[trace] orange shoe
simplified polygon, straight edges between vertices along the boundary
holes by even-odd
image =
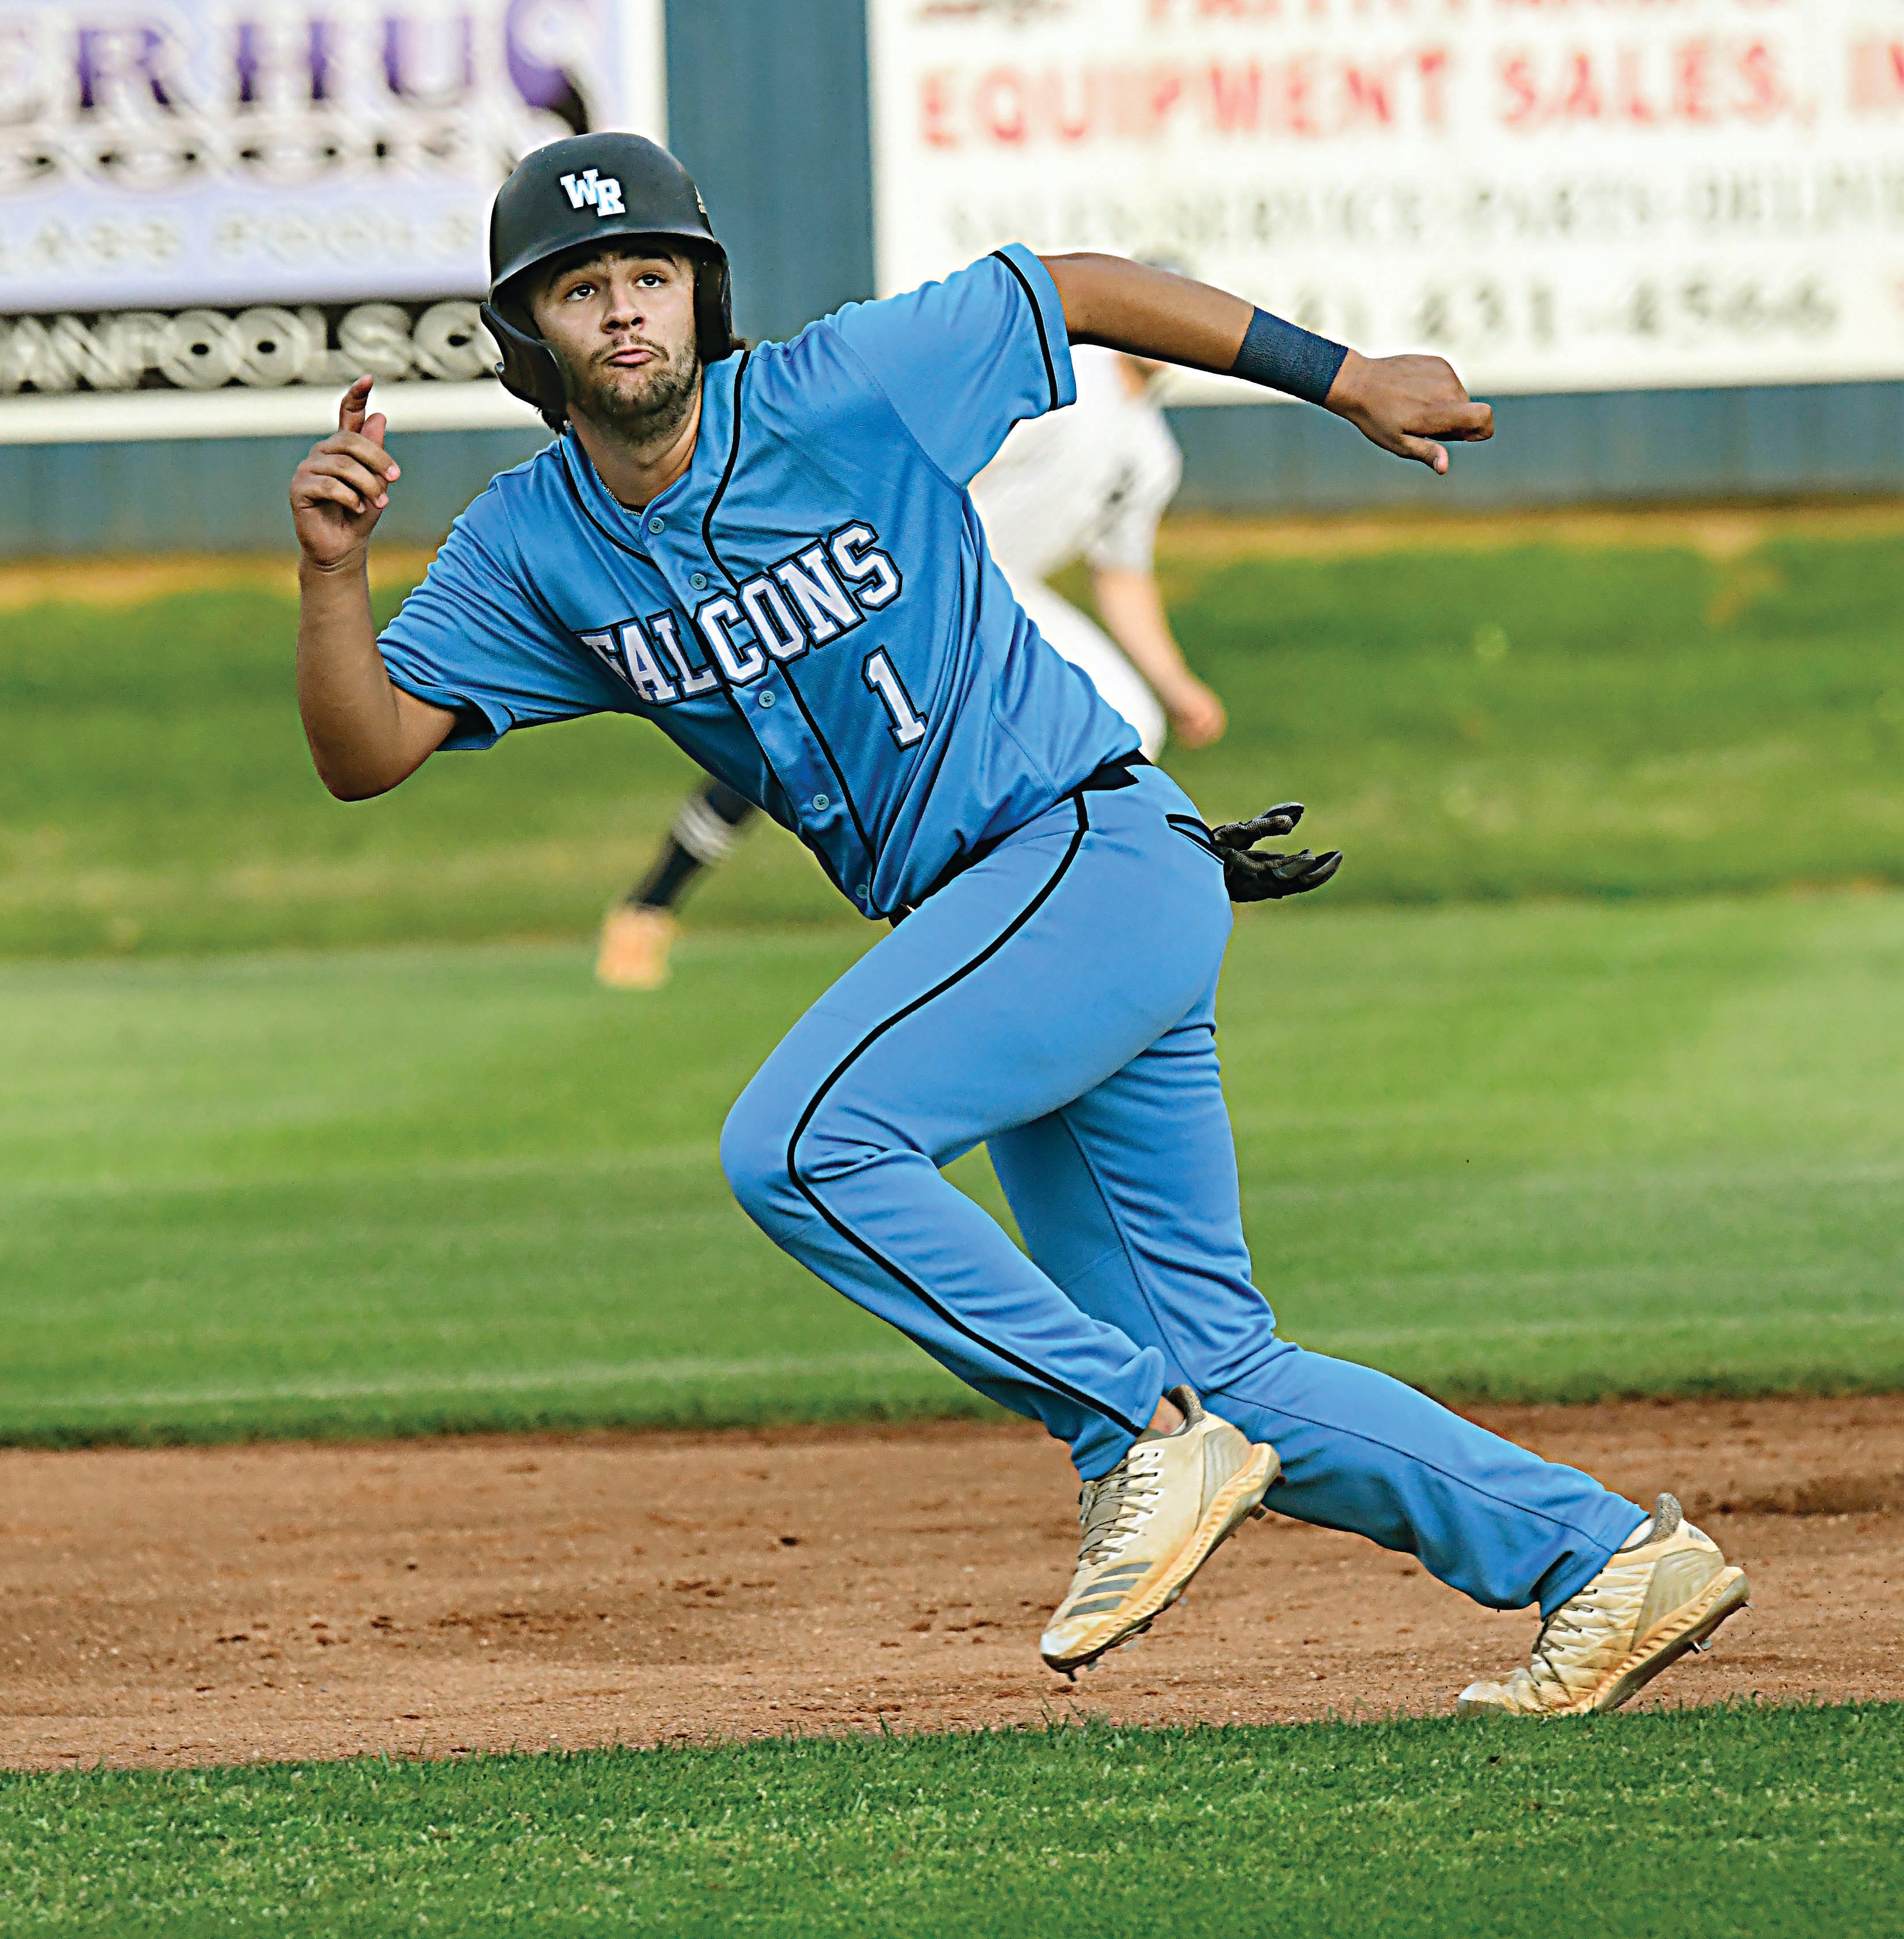
[[[666,909],[619,904],[608,913],[601,930],[596,966],[597,980],[609,988],[652,991],[665,985],[670,977],[670,951],[678,927],[675,918]]]

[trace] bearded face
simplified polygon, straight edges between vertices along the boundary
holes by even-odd
[[[535,324],[562,372],[572,416],[632,442],[646,443],[677,429],[692,407],[700,374],[695,312],[695,265],[686,257],[613,249],[557,267],[534,291],[531,303]]]

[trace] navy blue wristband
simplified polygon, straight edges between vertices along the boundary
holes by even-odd
[[[1258,308],[1231,369],[1231,374],[1318,404],[1323,403],[1348,353],[1346,347],[1295,326]]]

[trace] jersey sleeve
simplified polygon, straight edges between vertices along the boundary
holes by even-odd
[[[1085,560],[1094,568],[1148,572],[1153,568],[1157,529],[1182,480],[1182,453],[1160,419],[1146,426],[1147,434],[1134,440],[1123,454],[1103,513],[1084,548]]]
[[[535,595],[522,566],[497,487],[492,486],[456,522],[422,581],[408,596],[379,640],[379,650],[392,683],[427,702],[454,711],[460,717],[442,746],[446,750],[487,750],[512,729],[626,708],[627,697],[573,639],[559,629]]]
[[[1014,424],[1072,403],[1076,394],[1062,307],[1055,285],[1039,258],[1023,245],[1011,245],[938,282],[877,302],[849,306],[831,321],[914,438],[936,467],[963,489],[996,454]]]

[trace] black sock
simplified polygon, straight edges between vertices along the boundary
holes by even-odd
[[[673,909],[690,882],[702,869],[725,859],[744,823],[756,812],[753,805],[723,782],[712,779],[683,804],[669,835],[648,875],[630,893],[626,900],[631,906],[646,909]]]

